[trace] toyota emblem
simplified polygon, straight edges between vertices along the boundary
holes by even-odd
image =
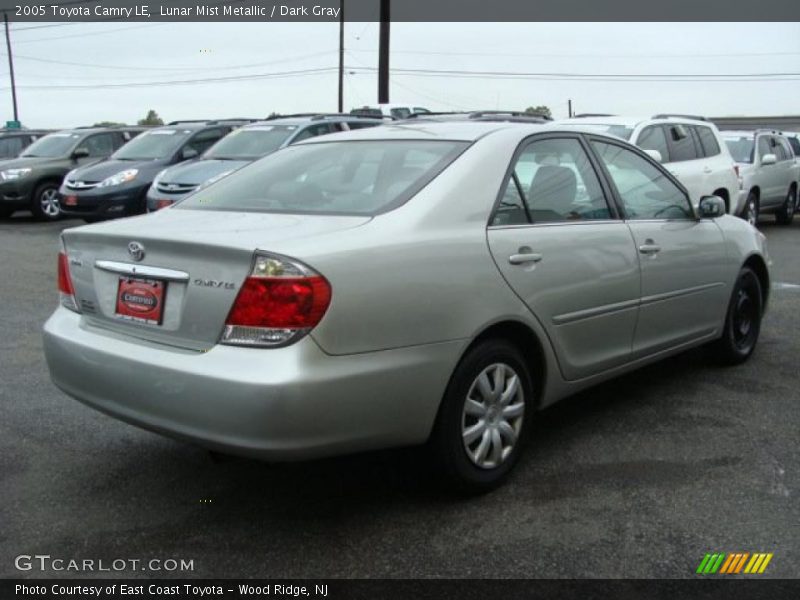
[[[144,258],[145,254],[145,250],[144,246],[140,243],[135,241],[131,241],[128,245],[127,249],[129,254],[133,260],[139,262]]]

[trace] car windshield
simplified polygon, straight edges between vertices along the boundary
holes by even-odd
[[[740,163],[753,163],[754,147],[754,140],[753,136],[741,137],[725,137],[724,140],[734,160]]]
[[[296,131],[297,126],[281,125],[266,125],[262,126],[252,126],[235,130],[214,145],[202,156],[207,159],[236,160],[246,160],[259,158],[276,150]]]
[[[468,146],[468,142],[420,140],[377,140],[301,144],[284,149],[251,164],[189,197],[176,208],[191,209],[252,212],[349,215],[371,215],[390,210],[402,204],[425,186]]]
[[[576,122],[574,123],[562,123],[562,126],[580,128],[585,128],[615,136],[625,140],[629,140],[633,131],[633,128],[620,124],[589,123],[583,122]]]
[[[111,159],[126,160],[154,160],[171,156],[191,134],[193,130],[185,130],[169,128],[148,131],[141,134],[125,145],[112,155]]]
[[[23,157],[60,157],[68,155],[76,144],[82,138],[81,134],[75,133],[53,133],[41,138],[26,148],[25,152],[20,155]]]

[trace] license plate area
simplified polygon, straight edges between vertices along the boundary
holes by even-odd
[[[78,200],[77,196],[73,195],[68,195],[64,197],[64,205],[67,206],[77,206],[78,202]]]
[[[154,279],[125,276],[120,276],[117,293],[115,316],[121,319],[160,326],[163,320],[164,306],[166,294],[166,282]]]

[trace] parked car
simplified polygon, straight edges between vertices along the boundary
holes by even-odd
[[[639,148],[612,136],[560,126],[474,122],[430,123],[364,129],[306,140],[257,161],[191,195],[175,207],[140,217],[64,230],[58,260],[60,305],[44,326],[44,349],[53,382],[72,397],[128,422],[224,452],[278,460],[297,459],[429,442],[432,458],[455,484],[473,491],[498,485],[515,464],[537,410],[591,385],[695,346],[712,343],[715,359],[732,365],[746,360],[754,350],[770,287],[765,237],[743,220],[725,215],[721,198],[703,197],[697,214],[683,185]]]
[[[178,202],[202,185],[218,180],[245,165],[274,151],[299,141],[320,135],[380,125],[383,120],[346,115],[333,115],[317,114],[312,116],[279,118],[254,123],[233,131],[208,149],[199,159],[167,168],[157,175],[147,194],[148,211],[155,211]]]
[[[106,219],[140,214],[146,211],[147,203],[146,194],[156,175],[164,168],[199,156],[233,129],[237,124],[221,121],[186,121],[152,129],[139,136],[136,140],[117,151],[106,160],[88,167],[75,169],[66,176],[59,191],[63,214],[71,216],[80,217],[89,222]]]
[[[445,121],[468,120],[499,122],[534,123],[545,123],[553,120],[546,115],[516,111],[488,110],[490,111],[444,112],[433,112],[412,114],[407,118],[418,121],[423,120]]]
[[[413,105],[384,103],[370,106],[366,105],[359,108],[355,108],[351,110],[351,114],[376,118],[387,117],[395,119],[403,119],[407,118],[413,114],[426,114],[431,111],[423,107]]]
[[[756,224],[760,214],[774,213],[778,223],[787,225],[792,222],[797,206],[798,181],[800,180],[800,164],[796,159],[789,140],[777,131],[763,129],[755,131],[724,131],[723,135],[725,142],[738,165],[741,180],[742,216],[752,224]]]
[[[128,141],[138,135],[143,129],[134,127],[96,128],[91,127],[66,130],[46,135],[29,145],[18,158],[4,161],[0,165],[0,216],[8,217],[18,210],[30,210],[36,218],[44,220],[56,220],[62,215],[58,194],[59,185],[69,171],[77,167],[90,165],[106,158]]]
[[[645,150],[664,165],[688,190],[696,209],[702,196],[715,195],[723,198],[728,214],[738,215],[742,207],[738,204],[740,197],[739,181],[735,163],[714,124],[702,117],[659,114],[649,118],[635,118],[614,116],[600,117],[590,116],[561,121],[562,124],[579,127],[590,127],[628,140]]]
[[[0,160],[6,160],[12,158],[16,158],[25,148],[38,139],[51,132],[42,130],[18,129],[2,129],[0,132]]]

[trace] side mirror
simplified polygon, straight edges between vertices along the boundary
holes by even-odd
[[[73,151],[72,156],[73,159],[77,159],[89,157],[90,154],[87,148],[78,148]]]
[[[764,154],[761,158],[761,162],[762,166],[771,165],[777,163],[777,157],[775,154],[770,153]]]
[[[726,209],[724,200],[718,196],[711,195],[709,196],[704,196],[700,199],[698,211],[701,218],[717,218],[726,214]]]
[[[194,148],[190,146],[183,148],[181,155],[182,160],[187,160],[199,156],[199,152]]]
[[[654,160],[657,162],[661,163],[663,162],[663,158],[659,150],[644,150],[644,152]]]

